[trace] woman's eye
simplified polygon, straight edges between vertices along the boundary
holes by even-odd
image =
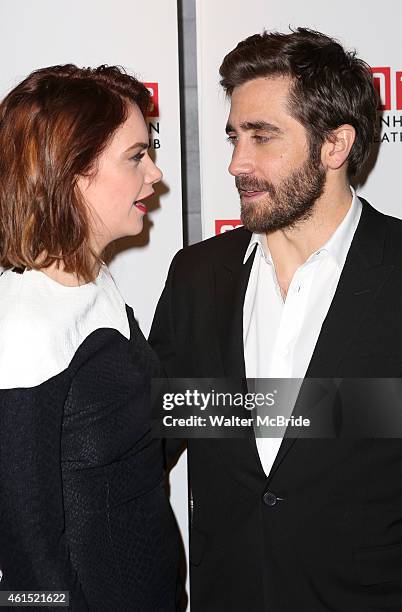
[[[138,162],[142,160],[144,158],[145,154],[144,152],[141,152],[130,158],[130,159]]]

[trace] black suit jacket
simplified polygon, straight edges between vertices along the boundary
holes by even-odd
[[[293,612],[297,611],[320,612],[400,612],[402,608],[402,439],[284,439],[268,478],[262,469],[254,439],[192,439],[187,443],[192,502],[190,567],[192,612]],[[245,377],[242,335],[243,304],[252,262],[242,264],[251,233],[241,228],[184,249],[175,256],[156,313],[150,339],[170,377]],[[333,300],[324,322],[307,373],[307,377],[400,377],[402,372],[402,221],[381,214],[363,200],[363,211]]]

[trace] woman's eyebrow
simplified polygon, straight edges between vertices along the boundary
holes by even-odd
[[[131,150],[132,149],[137,148],[144,149],[148,149],[149,145],[148,143],[141,142],[137,142],[139,143],[136,143],[127,148],[124,152],[127,152]]]

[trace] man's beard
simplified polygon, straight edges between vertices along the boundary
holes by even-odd
[[[251,177],[243,176],[237,176],[235,182],[238,190],[253,191],[263,191],[267,193],[257,201],[248,203],[241,200],[241,220],[244,226],[252,232],[263,233],[269,233],[280,229],[293,227],[299,222],[307,220],[312,215],[315,202],[322,194],[325,186],[326,176],[324,168],[320,162],[310,153],[309,158],[300,168],[292,173],[276,186],[271,183]]]

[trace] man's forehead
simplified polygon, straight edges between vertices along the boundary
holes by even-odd
[[[249,98],[253,99],[257,96],[277,95],[278,96],[287,96],[293,79],[286,75],[272,75],[265,77],[260,77],[252,79],[234,87],[231,97],[231,102],[241,99]]]
[[[276,76],[278,77],[260,78],[251,80],[234,88],[230,102],[230,109],[228,123],[237,129],[249,129],[251,125],[253,129],[263,129],[262,125],[256,128],[253,124],[264,123],[266,128],[269,124],[276,125],[280,117],[285,114],[289,114],[288,107],[288,99],[290,80],[288,77]]]

